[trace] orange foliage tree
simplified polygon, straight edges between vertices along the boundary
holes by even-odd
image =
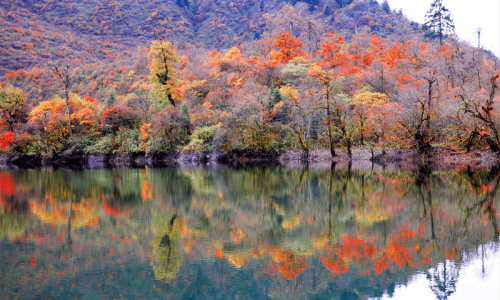
[[[278,51],[272,54],[274,64],[286,64],[292,59],[300,56],[305,57],[307,56],[305,52],[301,49],[303,46],[300,40],[294,37],[287,32],[285,32],[280,35],[278,39],[275,40],[273,46]]]

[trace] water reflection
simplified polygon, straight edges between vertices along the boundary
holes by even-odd
[[[194,297],[311,298],[353,299],[393,295],[397,285],[406,284],[416,274],[425,273],[429,288],[437,299],[446,299],[456,291],[462,265],[484,253],[484,245],[498,241],[498,190],[500,185],[499,168],[476,172],[467,167],[457,172],[433,172],[429,166],[418,167],[415,171],[372,169],[354,170],[333,165],[329,168],[246,168],[242,169],[214,168],[139,169],[71,171],[65,170],[0,171],[0,294],[16,298],[118,297],[177,298]]]

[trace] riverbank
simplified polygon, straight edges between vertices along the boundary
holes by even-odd
[[[155,153],[147,156],[143,153],[122,153],[110,155],[82,154],[39,156],[1,155],[0,164],[4,168],[35,168],[46,167],[83,169],[92,168],[139,168],[147,166],[153,167],[200,166],[205,165],[209,166],[222,165],[236,166],[243,165],[263,165],[302,166],[306,163],[303,159],[303,150],[288,150],[279,154],[275,152],[246,152],[242,151],[222,152],[183,152]],[[409,165],[420,165],[425,164],[433,166],[438,169],[453,169],[461,165],[489,167],[500,165],[500,156],[492,152],[487,148],[478,148],[466,153],[465,149],[456,149],[444,147],[435,147],[426,155],[419,155],[416,149],[389,149],[383,150],[353,149],[351,159],[344,150],[337,150],[337,156],[332,158],[329,151],[325,149],[310,151],[307,163],[311,165],[321,165],[334,163],[369,166],[374,164],[399,168]]]

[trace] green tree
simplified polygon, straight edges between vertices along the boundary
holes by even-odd
[[[107,106],[108,108],[112,106],[116,100],[116,96],[114,92],[111,92],[108,97],[107,102]]]
[[[0,112],[8,126],[10,131],[13,131],[13,124],[19,122],[21,118],[26,115],[24,109],[26,105],[26,101],[24,93],[21,89],[12,86],[8,86],[4,89],[0,88]]]
[[[450,16],[450,11],[443,5],[442,0],[435,0],[431,5],[431,7],[427,12],[425,16],[425,21],[424,25],[425,35],[432,39],[439,38],[441,46],[443,43],[443,37],[454,32],[455,27],[453,21]]]
[[[278,104],[281,100],[282,102],[282,98],[278,87],[275,87],[277,88],[273,89],[270,95],[269,101],[266,106],[266,110],[269,112],[270,111],[272,111],[276,104]]]
[[[181,126],[185,128],[187,134],[190,135],[191,135],[191,119],[190,117],[188,104],[185,102],[183,102],[180,107],[181,113]]]

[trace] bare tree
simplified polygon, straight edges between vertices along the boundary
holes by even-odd
[[[482,31],[483,33],[483,28],[482,28],[479,26],[474,29],[475,34],[476,32],[478,36],[478,48],[481,48],[480,38],[481,36]]]
[[[71,114],[69,96],[69,89],[71,82],[70,73],[69,68],[70,70],[70,64],[69,62],[65,63],[63,67],[58,67],[53,61],[52,63],[52,72],[54,72],[59,78],[62,84],[64,89],[64,93],[66,104],[66,110],[68,118],[68,122],[69,132],[70,136],[72,136],[71,121]]]

